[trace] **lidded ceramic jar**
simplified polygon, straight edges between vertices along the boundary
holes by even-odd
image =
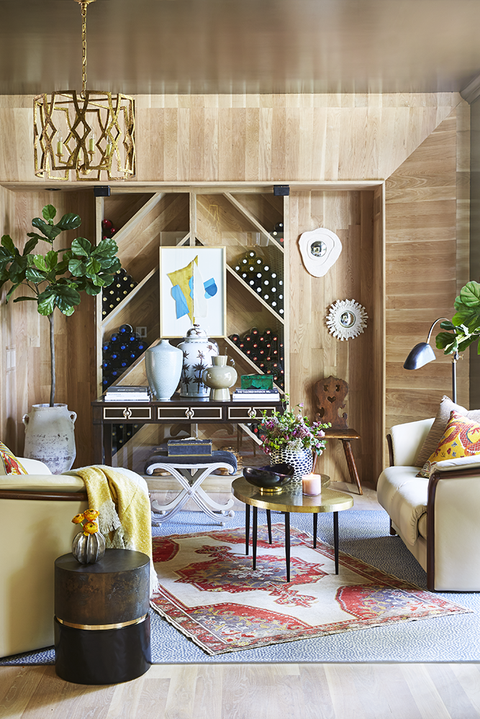
[[[179,343],[178,347],[183,351],[183,362],[180,383],[180,394],[182,397],[203,398],[208,398],[210,394],[210,388],[205,383],[203,379],[203,373],[205,369],[212,366],[212,358],[218,355],[219,351],[217,343],[209,339],[207,333],[198,324],[194,324],[187,332],[183,342]]]
[[[229,388],[236,382],[237,376],[237,372],[232,365],[227,364],[228,358],[225,354],[212,357],[212,366],[203,371],[203,379],[205,384],[211,388],[211,399],[218,401],[230,401],[230,396]],[[233,365],[234,361],[232,358],[231,362]]]

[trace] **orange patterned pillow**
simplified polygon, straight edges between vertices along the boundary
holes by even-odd
[[[13,475],[27,474],[26,470],[9,449],[0,440],[0,475],[15,474]]]
[[[471,456],[480,454],[480,424],[473,420],[463,416],[456,411],[452,411],[448,422],[442,437],[436,449],[430,456],[417,476],[428,477],[434,465],[438,462],[444,460]]]

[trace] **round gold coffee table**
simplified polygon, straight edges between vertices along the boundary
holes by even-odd
[[[290,512],[313,513],[313,546],[316,547],[318,513],[333,512],[335,567],[335,573],[338,574],[338,512],[351,508],[354,503],[352,496],[343,492],[333,490],[328,487],[329,479],[328,475],[322,475],[322,491],[320,496],[310,496],[302,495],[302,488],[274,493],[263,492],[249,483],[243,476],[232,482],[232,490],[235,497],[246,504],[245,534],[246,538],[246,555],[249,555],[250,527],[250,506],[253,507],[252,547],[253,553],[253,569],[256,570],[257,538],[257,522],[258,508],[267,510],[267,518],[269,543],[272,543],[271,524],[271,510],[283,512],[285,516],[285,545],[287,582],[290,582]]]

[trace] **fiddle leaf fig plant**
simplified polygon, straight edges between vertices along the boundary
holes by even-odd
[[[444,354],[451,354],[464,352],[473,342],[480,340],[480,284],[474,281],[469,281],[461,290],[459,296],[455,298],[454,307],[456,311],[451,321],[445,319],[440,326],[444,331],[436,335],[436,348],[444,350]],[[480,355],[480,341],[476,351]]]
[[[1,239],[0,254],[0,290],[5,283],[10,282],[11,286],[6,296],[7,303],[19,287],[26,287],[30,293],[15,298],[13,302],[32,301],[37,303],[38,314],[48,317],[50,324],[51,379],[50,406],[54,406],[55,388],[55,367],[54,322],[56,309],[66,316],[73,315],[76,306],[80,304],[82,291],[91,296],[99,294],[103,287],[110,285],[121,265],[117,256],[118,246],[112,238],[104,238],[97,246],[93,246],[88,239],[81,237],[74,239],[69,247],[56,250],[52,245],[62,232],[77,229],[81,224],[81,218],[75,213],[66,214],[55,224],[56,208],[52,205],[46,205],[43,209],[41,218],[33,218],[32,225],[37,231],[27,233],[28,239],[22,252],[18,249],[10,236],[5,234]],[[47,243],[50,247],[44,255],[35,252],[39,241]]]

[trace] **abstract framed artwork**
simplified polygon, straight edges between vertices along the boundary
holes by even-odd
[[[209,337],[225,337],[226,298],[225,294],[226,278],[225,247],[198,247],[182,246],[180,247],[161,247],[159,262],[160,298],[160,337],[183,337],[193,324],[199,324],[207,333]]]

